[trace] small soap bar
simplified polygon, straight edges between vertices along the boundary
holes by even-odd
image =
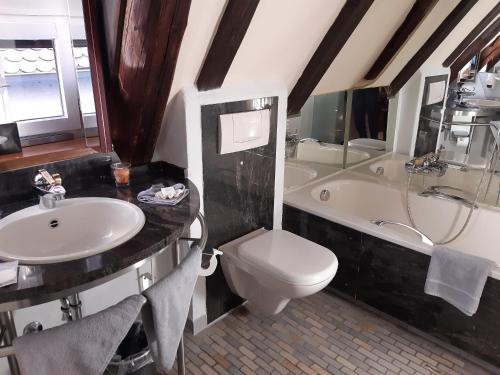
[[[171,199],[175,197],[176,195],[176,191],[174,187],[170,186],[171,187],[165,187],[161,189],[161,191],[163,199]]]

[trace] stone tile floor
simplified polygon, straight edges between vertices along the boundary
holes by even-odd
[[[186,335],[186,361],[187,373],[192,375],[239,374],[356,374],[360,375],[397,374],[468,374],[472,375],[493,374],[450,351],[391,323],[372,313],[340,298],[324,293],[319,293],[308,298],[292,301],[282,313],[273,317],[261,317],[250,313],[243,307],[237,309],[225,318],[211,326],[196,336]],[[169,374],[177,373],[173,369]]]

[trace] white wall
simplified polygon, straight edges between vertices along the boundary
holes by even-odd
[[[269,80],[282,82],[288,90],[292,89],[322,39],[345,3],[345,0],[261,0],[223,84],[232,85],[248,82]],[[413,6],[415,0],[375,0],[371,7],[315,89],[314,94],[345,90],[365,85],[364,76]],[[224,9],[225,0],[194,0],[179,57],[170,97],[171,100],[185,86],[195,83],[205,55]],[[371,86],[387,86],[394,78],[457,4],[460,0],[441,0],[412,35],[384,72]],[[491,0],[480,0],[431,57],[429,62],[441,64],[444,60],[472,29],[497,3]]]
[[[198,92],[194,86],[185,87],[171,102],[166,115],[169,120],[164,126],[158,139],[153,160],[163,160],[187,169],[187,177],[197,186],[200,196],[203,197],[203,171],[201,117],[201,106],[211,104],[238,101],[266,97],[278,96],[278,114],[276,150],[275,194],[274,205],[274,228],[281,228],[283,197],[283,184],[286,119],[287,91],[283,84],[279,82],[255,82],[224,87],[220,89],[202,92]],[[195,332],[204,328],[207,324],[206,313],[206,296],[205,277],[200,277],[195,288],[190,314],[190,318],[193,323]],[[198,222],[191,229],[191,235],[195,237],[200,235]],[[203,200],[201,200],[201,212],[204,212]]]
[[[342,91],[360,85],[360,82],[376,60],[406,16],[413,4],[414,0],[375,0],[363,18],[325,74],[313,92],[314,95],[324,94],[334,91]]]

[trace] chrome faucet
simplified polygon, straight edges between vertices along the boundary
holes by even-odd
[[[64,199],[66,191],[62,184],[62,180],[61,176],[57,173],[52,174],[44,169],[40,169],[38,174],[34,176],[33,184],[34,188],[41,192],[39,199],[39,207],[42,209],[52,209],[56,207],[56,202]]]
[[[456,91],[456,101],[460,104],[464,104],[463,101],[464,97],[470,96],[474,96],[476,95],[475,92],[469,89],[462,87],[457,90]]]
[[[439,177],[443,176],[446,172],[448,164],[444,162],[439,160],[440,156],[440,149],[436,153],[432,152],[427,154],[420,157],[415,158],[405,163],[405,168],[408,173],[417,174],[430,175],[434,176]]]
[[[297,132],[289,134],[287,132],[286,137],[286,141],[285,139],[286,144],[285,155],[285,159],[289,159],[295,156],[296,152],[297,145],[299,142],[299,136]]]

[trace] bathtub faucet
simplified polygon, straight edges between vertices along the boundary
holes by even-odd
[[[446,172],[448,164],[440,160],[440,149],[436,153],[432,152],[422,156],[413,159],[405,163],[405,168],[408,173],[430,175],[434,176],[439,177],[443,176]]]

